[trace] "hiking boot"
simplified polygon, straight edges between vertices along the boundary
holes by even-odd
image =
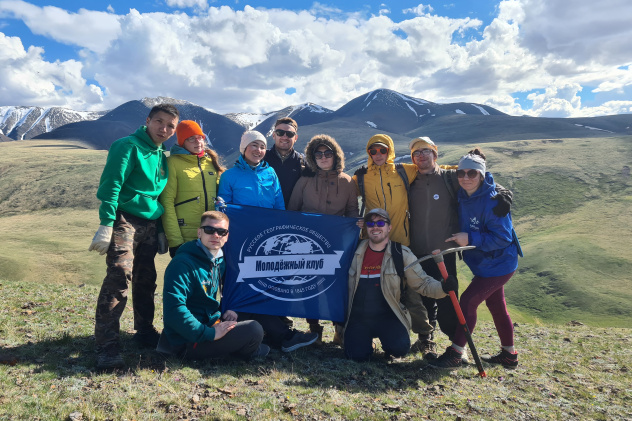
[[[456,349],[451,346],[448,346],[445,352],[435,360],[431,360],[428,364],[432,367],[440,369],[453,369],[461,367],[462,363],[461,354]]]
[[[146,329],[138,331],[133,335],[132,339],[136,342],[139,347],[144,348],[156,348],[158,344],[160,338],[160,334],[152,325],[151,328]]]
[[[271,348],[267,345],[262,343],[263,344],[260,344],[258,349],[250,356],[250,359],[261,359],[265,358],[268,354]]]
[[[317,346],[322,346],[323,344],[322,340],[322,336],[324,328],[320,324],[316,323],[314,324],[310,324],[309,327],[310,332],[315,333],[319,336],[318,337],[314,344]]]
[[[499,353],[493,356],[487,357],[482,357],[482,360],[488,363],[493,364],[500,364],[504,366],[502,367],[509,368],[514,368],[518,366],[518,353],[511,353],[505,349],[501,349]]]
[[[118,348],[113,346],[98,353],[97,358],[97,370],[110,370],[124,367],[124,362]]]
[[[292,337],[283,341],[281,349],[284,352],[289,352],[294,351],[298,349],[312,344],[317,341],[318,337],[317,333],[309,332],[311,333],[295,331]]]
[[[343,326],[336,324],[334,326],[334,336],[332,342],[332,344],[337,345],[342,347],[343,345]]]
[[[422,354],[423,358],[428,359],[436,359],[438,355],[436,351],[436,343],[429,339],[423,339],[419,338],[411,347],[411,352],[418,352]]]

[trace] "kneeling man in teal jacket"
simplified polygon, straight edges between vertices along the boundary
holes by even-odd
[[[222,249],[228,238],[229,219],[224,213],[216,211],[207,211],[202,215],[197,240],[191,241],[182,245],[165,270],[163,295],[164,316],[164,327],[158,346],[158,351],[193,360],[234,356],[247,359],[266,356],[270,348],[262,342],[264,332],[260,324],[253,320],[237,322],[237,313],[228,309],[221,315],[219,291],[220,284],[224,276],[226,266]]]

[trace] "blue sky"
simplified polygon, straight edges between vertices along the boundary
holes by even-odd
[[[78,110],[104,110],[136,98],[166,96],[190,101],[216,112],[266,112],[310,101],[334,110],[354,98],[374,89],[387,88],[422,99],[441,103],[463,101],[489,105],[509,114],[558,117],[632,113],[632,48],[628,47],[632,34],[632,2],[625,0],[552,2],[543,0],[480,0],[418,3],[401,1],[370,2],[354,0],[330,2],[294,1],[131,0],[95,1],[0,0],[0,105],[63,106]]]

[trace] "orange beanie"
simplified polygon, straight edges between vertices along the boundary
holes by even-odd
[[[199,135],[206,137],[203,132],[200,126],[195,121],[189,120],[183,120],[177,125],[176,129],[177,141],[178,145],[183,146],[186,139],[192,136]]]

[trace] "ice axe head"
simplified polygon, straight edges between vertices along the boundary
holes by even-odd
[[[443,263],[445,254],[453,253],[465,250],[474,249],[476,246],[464,246],[462,247],[450,248],[442,251],[436,254],[431,254],[418,259],[414,262],[406,266],[405,269],[406,270],[410,268],[419,263],[432,258],[437,264]]]

